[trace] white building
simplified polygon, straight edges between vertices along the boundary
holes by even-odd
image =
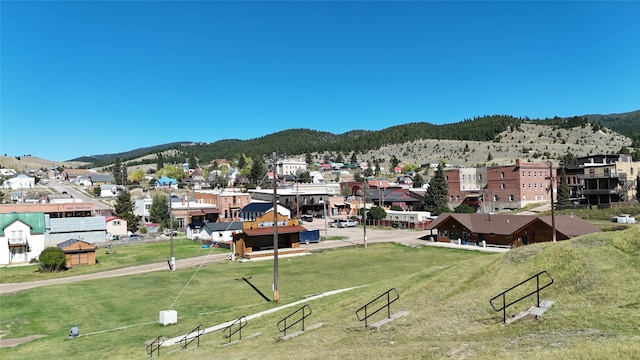
[[[44,238],[46,229],[44,213],[16,213],[0,214],[0,265],[6,265],[20,263],[28,263],[39,256],[44,249]]]
[[[308,168],[306,162],[298,160],[283,159],[277,161],[276,166],[276,171],[278,175],[295,175],[302,171],[304,171]]]
[[[22,174],[21,174],[12,178],[6,179],[3,184],[4,189],[9,189],[16,190],[33,188],[35,185],[35,178]]]

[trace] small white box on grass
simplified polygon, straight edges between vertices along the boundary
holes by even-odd
[[[159,316],[159,323],[163,325],[176,324],[177,322],[177,311],[175,310],[163,310],[165,311],[160,311]]]

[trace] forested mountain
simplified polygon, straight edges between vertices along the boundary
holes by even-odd
[[[118,157],[125,161],[172,149],[177,150],[177,156],[185,159],[193,155],[202,163],[208,163],[214,159],[238,159],[242,153],[249,157],[273,153],[295,155],[318,152],[362,153],[388,145],[405,143],[422,139],[482,141],[495,141],[498,134],[508,130],[518,131],[523,123],[533,123],[566,129],[590,124],[595,131],[603,127],[607,127],[623,135],[632,137],[635,147],[640,143],[640,111],[622,114],[577,116],[568,118],[538,119],[521,118],[505,115],[497,115],[478,117],[451,124],[436,125],[424,122],[399,125],[377,131],[355,130],[342,134],[336,134],[308,129],[290,129],[248,140],[230,139],[207,143],[179,142],[138,149],[125,153],[84,157],[73,160],[91,162],[96,166],[108,164]],[[141,161],[153,163],[154,159]]]

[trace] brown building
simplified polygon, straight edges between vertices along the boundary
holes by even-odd
[[[0,213],[21,213],[42,212],[48,215],[52,218],[81,217],[87,217],[94,216],[94,204],[91,202],[77,202],[75,203],[51,203],[43,204],[39,203],[35,204],[4,204],[0,205]]]
[[[194,199],[198,202],[206,204],[216,205],[219,211],[218,222],[227,222],[238,221],[240,210],[251,202],[250,194],[238,191],[222,190],[203,190],[194,192]]]
[[[564,240],[583,235],[601,231],[588,222],[574,215],[555,216],[554,223],[550,216],[507,215],[491,214],[469,214],[447,213],[439,216],[425,229],[430,230],[438,229],[433,239],[440,242],[450,242],[479,245],[483,243],[494,245],[514,247],[553,240],[553,226],[555,221],[556,240]]]
[[[66,261],[66,267],[70,268],[75,266],[92,265],[96,264],[96,255],[97,245],[92,244],[78,239],[71,239],[58,244],[57,247],[65,253]]]
[[[237,256],[244,257],[249,259],[259,257],[274,256],[274,217],[273,212],[269,212],[253,221],[245,221],[241,232],[233,236],[234,249]],[[285,215],[278,213],[277,216],[278,248],[278,254],[284,254],[305,253],[306,250],[300,248],[300,232],[306,231],[307,229],[299,225],[299,219],[290,219]]]

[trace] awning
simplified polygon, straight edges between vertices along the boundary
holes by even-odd
[[[255,229],[243,229],[243,232],[250,236],[257,236],[264,235],[273,234],[275,228],[271,227],[262,227]],[[282,234],[297,233],[307,231],[305,227],[297,225],[293,226],[278,226],[278,234]]]

